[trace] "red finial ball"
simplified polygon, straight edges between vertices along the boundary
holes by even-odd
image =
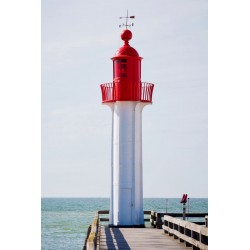
[[[121,34],[121,39],[126,42],[128,42],[132,37],[132,32],[129,30],[128,29],[124,30]]]

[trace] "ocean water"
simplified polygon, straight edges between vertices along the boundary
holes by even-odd
[[[109,198],[42,198],[41,203],[41,207],[42,211],[41,216],[41,250],[82,250],[88,227],[92,222],[94,215],[97,210],[109,210]],[[144,198],[144,210],[153,210],[159,212],[182,212],[182,205],[179,198]],[[204,198],[190,198],[189,208],[186,209],[190,212],[208,212],[208,199]]]

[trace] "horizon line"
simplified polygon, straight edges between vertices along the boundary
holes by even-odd
[[[87,196],[88,197],[72,196],[41,196],[41,198],[100,198],[107,199],[107,198],[109,199],[110,197],[93,197],[95,196],[91,197]],[[143,197],[144,200],[144,198],[149,199],[181,199],[181,197]],[[189,197],[187,198],[200,199],[208,199],[208,197]]]

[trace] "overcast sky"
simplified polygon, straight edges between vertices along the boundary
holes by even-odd
[[[125,1],[109,0],[105,1],[81,0],[42,0],[42,197],[110,197],[111,145],[111,113],[109,108],[101,104],[100,83],[112,82],[112,63],[110,59],[123,43],[119,37],[122,29],[118,27],[122,22],[118,16],[125,16],[128,8],[129,15],[135,15],[134,26],[131,30],[133,35],[130,45],[135,48],[142,57],[142,81],[154,83],[153,105],[145,107],[143,114],[143,183],[144,197],[181,197],[183,193],[188,193],[190,197],[207,197],[208,190],[207,129],[207,51],[207,0],[171,0]]]

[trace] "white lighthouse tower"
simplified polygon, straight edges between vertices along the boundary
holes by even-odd
[[[137,51],[129,45],[129,41],[132,37],[132,32],[126,28],[121,34],[121,38],[124,42],[123,46],[119,48],[113,58],[113,82],[101,84],[102,98],[102,103],[107,105],[111,108],[112,114],[112,141],[111,150],[112,154],[111,165],[111,188],[110,211],[110,226],[127,227],[144,226],[143,201],[142,159],[142,111],[145,106],[152,103],[152,97],[154,85],[150,83],[141,82],[141,63],[142,57],[140,57]]]

